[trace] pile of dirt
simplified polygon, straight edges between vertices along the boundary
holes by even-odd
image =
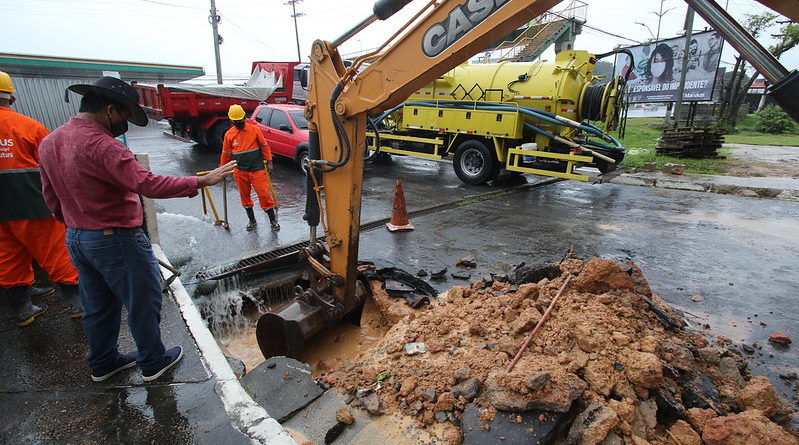
[[[468,405],[477,406],[485,429],[496,414],[511,415],[536,410],[563,419],[557,436],[568,443],[681,444],[799,444],[789,427],[793,409],[787,401],[777,395],[766,377],[749,378],[747,362],[727,338],[716,337],[711,344],[702,334],[684,329],[684,321],[651,291],[638,265],[595,258],[587,262],[569,257],[537,282],[523,282],[543,276],[527,271],[503,280],[476,281],[470,286],[455,286],[423,309],[411,310],[402,301],[388,297],[378,281],[372,283],[374,300],[392,326],[382,339],[350,363],[322,378],[353,395],[350,404],[374,415],[401,414],[414,417],[423,425],[448,422],[458,427]],[[510,373],[507,367],[569,276],[570,282],[528,349]]]

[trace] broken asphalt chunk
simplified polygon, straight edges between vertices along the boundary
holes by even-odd
[[[430,276],[434,279],[440,279],[445,277],[448,270],[446,266],[444,268],[437,271],[431,271]]]
[[[287,419],[294,413],[303,408],[321,395],[323,391],[314,381],[311,374],[311,367],[307,364],[287,357],[279,356],[269,358],[263,363],[247,373],[240,381],[245,389],[255,401],[263,407],[277,421],[282,422]]]
[[[458,272],[454,272],[451,274],[452,278],[464,280],[469,280],[471,277],[471,273],[467,271],[456,271]]]
[[[476,262],[474,257],[469,256],[467,257],[461,258],[457,260],[456,261],[456,266],[467,268],[472,268],[476,267]]]
[[[567,415],[534,410],[517,414],[502,411],[498,411],[491,421],[485,422],[480,419],[478,405],[470,404],[466,406],[462,419],[463,445],[476,445],[495,444],[499,443],[513,445],[526,445],[530,444],[547,445],[554,443],[559,428]]]

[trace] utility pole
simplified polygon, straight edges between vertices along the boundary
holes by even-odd
[[[675,129],[679,124],[684,90],[688,64],[689,52],[686,50],[683,57],[681,74],[674,111]],[[685,24],[685,47],[692,37],[692,31],[694,16],[694,11],[689,5],[687,9]]]
[[[661,29],[661,25],[662,17],[667,13],[672,10],[677,8],[670,8],[665,11],[663,11],[663,5],[665,0],[661,0],[659,12],[649,11],[652,13],[658,16],[658,21],[657,32],[655,37],[655,41],[659,41],[659,36]]]
[[[297,48],[298,62],[302,63],[302,59],[300,50],[300,46],[298,33],[298,29],[297,18],[305,15],[302,12],[298,13],[296,11],[296,4],[301,2],[303,0],[290,0],[283,4],[286,5],[291,5],[293,13],[292,12],[292,17],[294,21],[295,33],[296,44]]]
[[[223,39],[221,37],[218,33],[218,25],[221,20],[221,18],[215,6],[215,0],[210,0],[211,6],[209,18],[209,21],[212,26],[213,33],[215,56],[216,68],[217,84],[223,84],[222,79],[221,62],[219,45],[221,44]]]

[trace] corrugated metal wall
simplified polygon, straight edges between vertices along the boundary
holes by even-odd
[[[16,111],[32,118],[42,123],[51,131],[67,122],[73,116],[77,113],[80,102],[80,96],[70,92],[70,104],[64,101],[65,90],[69,85],[81,83],[91,83],[91,80],[76,78],[41,78],[14,76],[13,80],[16,91],[14,95],[17,99],[12,108]]]

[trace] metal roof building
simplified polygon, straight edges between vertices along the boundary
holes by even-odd
[[[70,91],[70,103],[65,102],[65,91],[69,85],[79,83],[90,83],[104,75],[115,75],[126,81],[135,81],[145,83],[172,83],[191,79],[205,74],[203,67],[83,59],[0,53],[0,71],[4,71],[10,75],[17,91],[14,95],[18,99],[12,108],[19,112],[37,120],[51,130],[63,124],[78,111],[79,97]]]

